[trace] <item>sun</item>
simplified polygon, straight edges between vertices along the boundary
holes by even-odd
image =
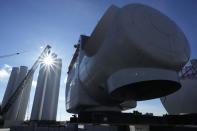
[[[57,60],[56,55],[52,54],[46,54],[42,56],[40,60],[41,68],[45,68],[43,69],[48,72],[55,70],[53,69],[57,67],[57,62],[56,58]]]
[[[48,55],[44,57],[43,62],[45,65],[52,65],[54,62],[54,60],[51,55]]]

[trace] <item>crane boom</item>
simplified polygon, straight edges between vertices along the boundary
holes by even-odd
[[[10,97],[6,103],[4,107],[2,107],[1,114],[3,114],[7,112],[11,106],[15,101],[18,97],[21,92],[25,87],[25,86],[28,82],[32,76],[39,64],[41,59],[45,56],[45,54],[49,52],[51,47],[52,46],[47,45],[41,54],[35,62],[31,68],[28,72],[24,79],[22,80],[14,92]]]
[[[22,53],[25,53],[23,52],[16,52],[18,53],[13,53],[4,55],[0,55],[0,58],[4,58],[13,56],[18,55]]]

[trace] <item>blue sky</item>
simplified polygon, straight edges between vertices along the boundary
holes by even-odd
[[[9,77],[10,67],[15,66],[25,65],[30,68],[42,50],[40,47],[49,44],[52,46],[53,51],[57,53],[59,57],[63,59],[63,63],[58,111],[57,120],[66,120],[70,115],[65,110],[64,98],[65,90],[65,79],[67,76],[67,68],[74,52],[73,46],[78,40],[80,34],[90,35],[99,20],[109,6],[113,4],[121,7],[130,3],[143,3],[151,6],[159,10],[168,16],[178,24],[185,34],[191,46],[191,58],[197,58],[197,52],[196,54],[197,47],[196,43],[197,39],[196,34],[197,36],[197,1],[195,0],[0,0],[0,55],[2,55],[20,51],[26,51],[24,54],[7,58],[0,58],[0,101],[2,99],[6,86]],[[154,100],[139,102],[137,109],[143,112],[152,112],[158,115],[160,115],[166,112],[158,99]],[[35,91],[35,87],[37,76],[37,72],[34,76],[34,82],[31,95],[30,104],[28,108],[28,114],[30,114],[33,97]]]

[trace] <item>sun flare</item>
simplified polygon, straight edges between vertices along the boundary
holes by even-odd
[[[54,62],[53,58],[49,55],[47,56],[43,59],[43,63],[46,65],[52,65]]]

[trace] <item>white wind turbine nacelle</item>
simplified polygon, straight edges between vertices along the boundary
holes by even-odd
[[[130,4],[119,9],[117,6],[111,6],[106,12],[97,25],[89,38],[85,42],[79,41],[80,47],[79,54],[74,65],[71,69],[71,73],[68,74],[67,89],[67,108],[71,112],[75,108],[83,107],[83,99],[86,106],[97,105],[118,105],[127,101],[131,101],[146,100],[156,98],[167,95],[176,91],[181,87],[177,72],[186,64],[190,56],[190,48],[188,42],[180,28],[168,17],[155,9],[141,4]],[[88,97],[87,99],[80,94],[76,95],[78,91],[79,93],[82,89]],[[95,101],[96,104],[86,103],[88,98]]]

